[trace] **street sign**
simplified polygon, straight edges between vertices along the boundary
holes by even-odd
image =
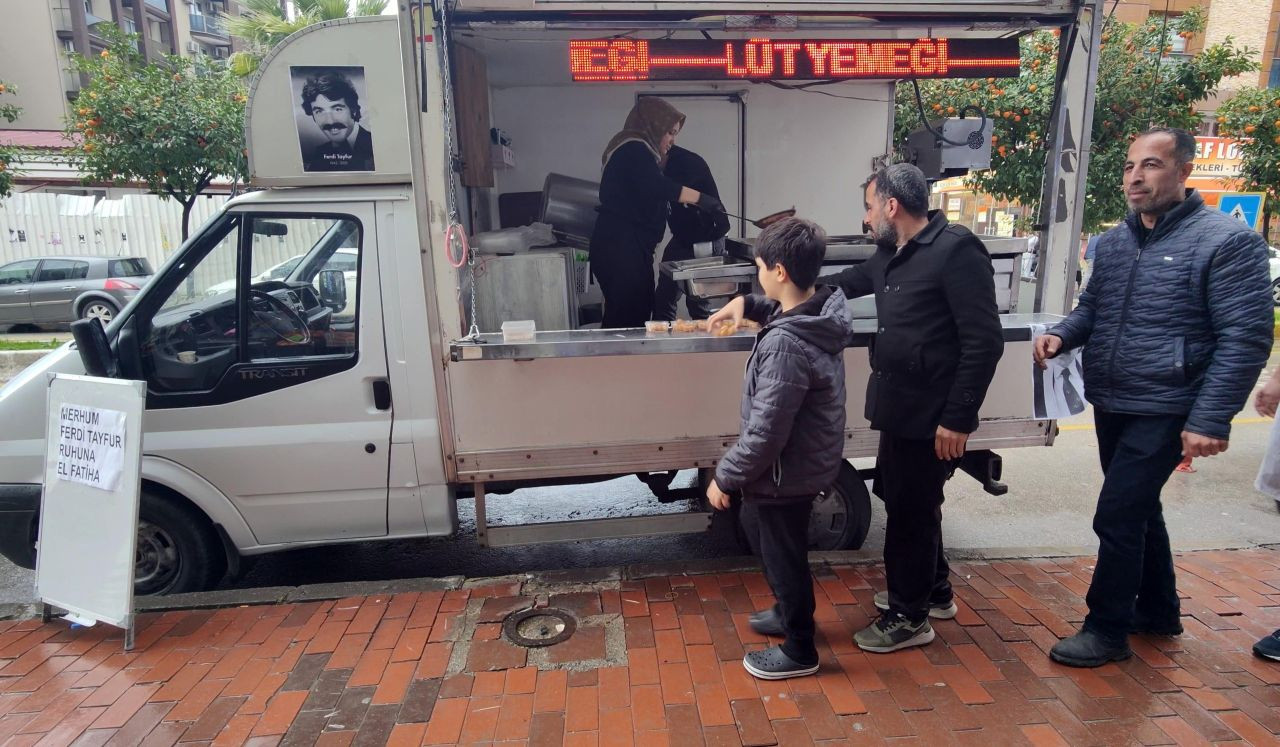
[[[1223,193],[1219,200],[1219,210],[1244,223],[1256,231],[1260,231],[1263,213],[1263,204],[1265,195],[1261,193]]]

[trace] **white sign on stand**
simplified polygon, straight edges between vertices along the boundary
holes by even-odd
[[[50,374],[47,399],[46,462],[40,513],[36,576],[37,596],[43,604],[67,611],[69,620],[88,626],[100,621],[126,630],[125,650],[133,648],[133,581],[138,517],[145,391],[145,382],[59,374]]]

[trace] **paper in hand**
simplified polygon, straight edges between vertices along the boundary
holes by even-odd
[[[1081,348],[1077,348],[1045,361],[1046,367],[1042,369],[1032,361],[1033,391],[1033,412],[1037,419],[1060,419],[1083,412],[1086,406]],[[1032,324],[1031,331],[1033,340],[1047,331],[1047,324]]]

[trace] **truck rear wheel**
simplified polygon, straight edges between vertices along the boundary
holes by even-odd
[[[814,502],[809,529],[810,548],[814,550],[853,550],[861,548],[868,534],[871,516],[870,496],[863,481],[855,468],[847,461],[842,461],[839,473],[833,486],[821,497]]]
[[[135,565],[135,595],[163,595],[207,590],[217,584],[225,571],[225,560],[221,544],[206,518],[176,497],[144,489],[141,498]]]

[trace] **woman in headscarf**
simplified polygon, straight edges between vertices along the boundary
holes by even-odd
[[[603,328],[626,328],[643,326],[649,319],[653,306],[655,283],[653,273],[654,252],[665,233],[668,204],[674,202],[695,205],[709,212],[724,212],[723,206],[715,196],[702,193],[664,177],[660,164],[672,146],[685,120],[684,116],[666,101],[653,97],[641,97],[626,118],[623,130],[613,137],[604,151],[599,213],[590,242],[590,268],[604,295]]]

